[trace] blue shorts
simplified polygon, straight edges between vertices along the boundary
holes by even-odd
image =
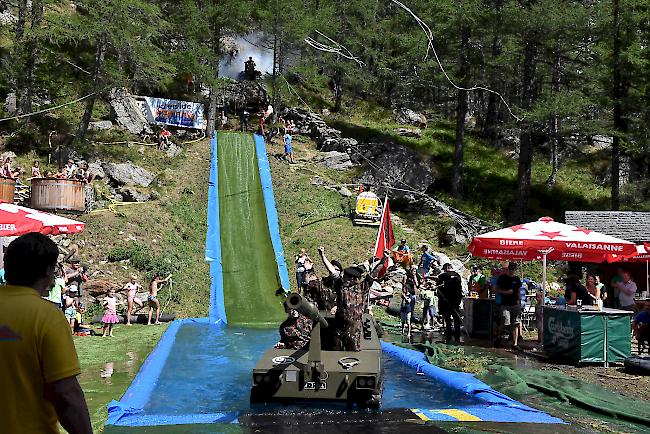
[[[293,153],[292,152],[292,147],[290,146],[285,145],[285,154]]]

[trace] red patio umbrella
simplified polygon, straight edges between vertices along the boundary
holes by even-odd
[[[17,236],[23,235],[30,232],[39,232],[45,235],[71,234],[80,232],[84,230],[85,224],[71,219],[8,203],[0,203],[0,237]]]
[[[543,217],[537,221],[501,229],[474,237],[468,248],[472,255],[493,259],[510,260],[543,260],[543,277],[542,288],[545,297],[546,287],[546,268],[547,260],[559,260],[589,262],[602,262],[606,260],[608,254],[631,255],[636,252],[636,244],[583,228],[556,222],[551,217]]]

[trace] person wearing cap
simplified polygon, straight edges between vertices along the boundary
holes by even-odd
[[[297,311],[289,308],[286,302],[284,304],[284,309],[288,316],[286,320],[282,322],[279,328],[280,340],[275,346],[274,348],[298,350],[303,348],[309,343],[313,326],[313,322],[308,318]]]
[[[406,254],[410,253],[410,249],[408,245],[406,243],[406,239],[401,239],[399,246],[397,247],[397,251]]]
[[[349,267],[342,270],[327,259],[323,247],[319,247],[318,251],[333,280],[333,285],[336,295],[336,304],[330,312],[335,315],[335,348],[340,351],[360,351],[362,314],[367,310],[367,304],[369,289],[368,279],[362,279],[364,272],[362,268],[355,266]],[[388,256],[385,252],[382,259],[371,271],[369,278],[375,277],[388,260]]]
[[[460,340],[461,330],[461,322],[460,305],[463,298],[461,276],[454,270],[450,262],[443,265],[443,272],[437,278],[439,286],[438,294],[439,296],[438,304],[439,310],[444,319],[446,329],[444,334],[448,337],[452,336],[452,321],[453,323],[453,335],[457,342]]]
[[[511,262],[498,278],[495,287],[495,292],[500,295],[501,301],[501,318],[500,325],[504,327],[510,328],[514,350],[518,348],[519,334],[521,319],[521,303],[520,299],[521,295],[520,289],[522,285],[521,279],[514,274],[517,269],[517,263]],[[502,337],[500,332],[498,338]]]

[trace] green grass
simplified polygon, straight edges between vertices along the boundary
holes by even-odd
[[[118,400],[126,390],[131,383],[143,362],[155,346],[163,332],[167,329],[167,324],[156,326],[146,326],[136,325],[129,327],[122,325],[114,326],[114,338],[90,337],[75,337],[74,340],[81,366],[82,374],[78,377],[86,398],[93,427],[95,433],[101,433],[107,417],[107,404],[112,400]],[[111,365],[113,369],[113,375],[107,378],[102,378],[101,374]]]

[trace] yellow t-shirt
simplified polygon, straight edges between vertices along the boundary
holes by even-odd
[[[80,368],[69,325],[61,311],[48,301],[42,299],[34,289],[15,286],[2,286],[0,292],[0,432],[5,434],[22,433],[58,433],[56,413],[52,405],[44,397],[44,385],[80,374]]]

